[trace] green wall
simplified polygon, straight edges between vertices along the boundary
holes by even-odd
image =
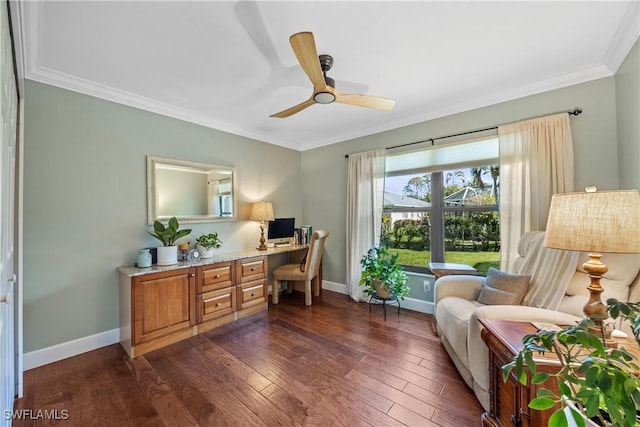
[[[272,202],[276,215],[302,218],[300,152],[222,132],[27,80],[25,94],[24,184],[24,351],[28,352],[118,328],[119,299],[117,266],[134,264],[140,247],[158,246],[159,242],[146,234],[146,155],[151,155],[233,167],[237,168],[239,221],[188,225],[195,230],[187,239],[192,241],[204,231],[217,231],[224,243],[222,250],[237,250],[255,246],[259,238],[259,224],[247,220],[250,203],[263,198]]]
[[[490,106],[348,141],[303,152],[301,161],[304,185],[303,216],[308,223],[331,230],[332,235],[326,242],[327,257],[324,261],[325,270],[324,279],[344,284],[346,279],[345,256],[345,234],[347,166],[346,154],[360,152],[482,128],[558,111],[568,110],[575,106],[583,107],[583,115],[571,118],[572,132],[574,140],[576,169],[576,190],[595,183],[600,189],[618,189],[618,160],[616,136],[615,80],[610,77]]]
[[[616,86],[616,110],[618,130],[618,143],[619,149],[618,156],[620,175],[620,189],[640,189],[640,39],[635,44],[616,74],[615,78]]]

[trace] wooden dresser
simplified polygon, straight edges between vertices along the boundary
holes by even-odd
[[[254,250],[231,253],[219,253],[212,259],[181,263],[171,266],[155,266],[145,269],[130,267],[119,267],[120,281],[120,342],[130,357],[135,357],[233,321],[268,309],[268,256],[282,253],[306,251],[307,246],[295,246],[282,249],[271,249],[259,252]]]

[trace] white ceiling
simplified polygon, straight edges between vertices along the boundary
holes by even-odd
[[[615,74],[639,34],[640,2],[632,1],[507,2],[357,1],[158,2],[32,1],[18,3],[18,32],[25,49],[21,64],[27,78],[297,150],[304,150]],[[313,87],[298,63],[287,38],[298,31],[314,32],[318,52],[333,55],[335,64],[328,74],[342,93],[362,93],[396,99],[396,107],[390,112],[339,104],[315,105],[286,119],[268,117],[309,98]]]

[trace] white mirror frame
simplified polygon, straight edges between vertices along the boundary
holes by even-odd
[[[152,225],[156,220],[166,221],[174,216],[182,223],[235,221],[237,217],[236,182],[237,178],[235,168],[166,158],[147,156],[147,224]],[[159,181],[158,171],[163,169],[209,175],[215,173],[229,174],[231,178],[231,214],[219,214],[192,212],[161,212],[159,205],[159,200],[163,190],[163,183]],[[203,199],[192,201],[207,206],[212,206],[207,189],[200,194]],[[212,182],[207,180],[205,184],[207,188]]]

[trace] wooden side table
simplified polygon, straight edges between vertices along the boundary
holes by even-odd
[[[429,268],[435,276],[436,280],[443,276],[450,275],[475,275],[478,273],[476,269],[466,264],[445,263],[429,262]]]
[[[512,372],[507,382],[503,382],[501,367],[510,362],[517,353],[523,349],[522,339],[526,334],[534,333],[537,329],[529,322],[490,319],[478,319],[484,327],[482,337],[489,349],[489,368],[490,382],[489,386],[490,404],[490,410],[482,415],[482,425],[494,427],[521,426],[546,426],[551,415],[559,406],[555,406],[549,410],[541,411],[530,409],[527,405],[536,395],[539,388],[545,388],[558,392],[557,383],[553,377],[542,384],[532,384],[522,385]],[[556,373],[560,366],[554,355],[547,354],[541,359],[536,358],[538,372]]]

